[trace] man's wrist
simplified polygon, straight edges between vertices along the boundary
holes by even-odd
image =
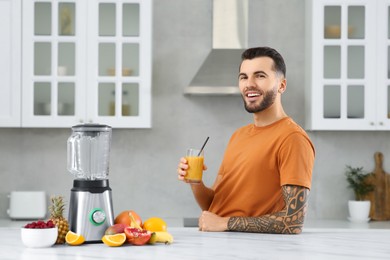
[[[233,218],[235,217],[229,217],[228,221],[227,222],[227,229],[225,230],[229,231],[233,230],[231,229],[233,224],[234,219],[233,221]]]

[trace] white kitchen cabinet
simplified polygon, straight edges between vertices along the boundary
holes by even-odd
[[[1,80],[0,89],[0,127],[20,127],[21,109],[20,95],[21,91],[21,30],[21,0],[0,0],[0,64],[0,76]]]
[[[307,18],[306,23],[307,27],[306,62],[306,128],[310,130],[390,130],[390,65],[390,0],[306,0],[306,6]]]
[[[24,0],[23,5],[23,38],[22,127],[68,127],[80,123],[102,123],[117,128],[151,128],[151,0],[107,0],[103,1],[49,0]]]

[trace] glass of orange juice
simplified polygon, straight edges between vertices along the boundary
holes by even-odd
[[[203,150],[201,151],[198,149],[188,149],[185,157],[187,161],[188,165],[187,173],[185,176],[185,181],[189,183],[200,183],[202,179],[203,169],[204,158],[204,154]]]

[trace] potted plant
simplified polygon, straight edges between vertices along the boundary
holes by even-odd
[[[368,194],[373,191],[375,186],[370,182],[370,178],[374,176],[372,173],[368,173],[363,170],[363,167],[354,168],[348,165],[345,173],[348,183],[348,187],[352,189],[355,196],[355,200],[349,200],[348,205],[350,217],[349,216],[350,221],[365,222],[369,220],[369,215],[371,204],[370,200],[368,198]]]

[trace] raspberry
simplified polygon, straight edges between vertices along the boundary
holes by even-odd
[[[55,224],[51,221],[53,220],[47,220],[49,221],[45,222],[42,220],[37,220],[39,221],[29,223],[24,226],[24,228],[40,229],[53,228],[55,227]]]

